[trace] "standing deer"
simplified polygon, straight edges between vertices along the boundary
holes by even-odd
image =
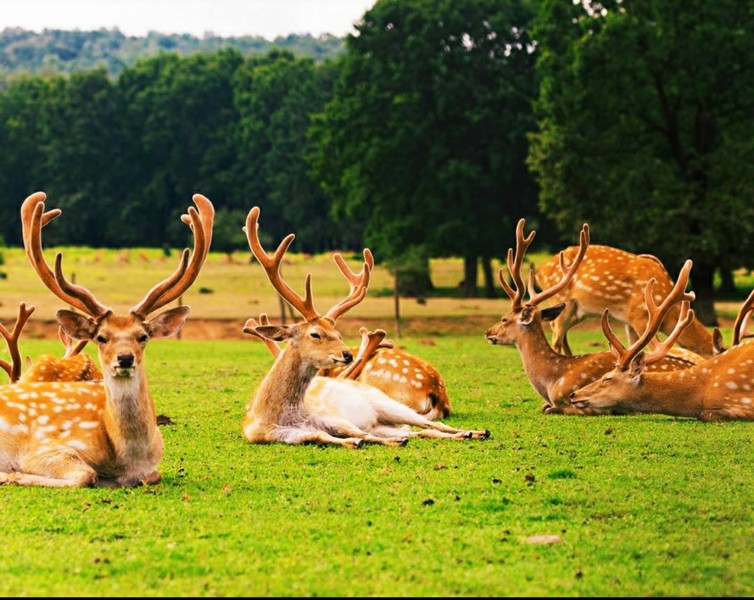
[[[314,309],[311,291],[311,276],[307,275],[305,282],[305,297],[301,297],[286,284],[280,273],[281,262],[295,235],[290,234],[284,238],[272,256],[263,249],[258,236],[259,207],[253,207],[248,214],[244,229],[252,252],[264,270],[269,280],[280,296],[302,315],[304,321],[289,325],[246,325],[256,335],[275,342],[287,342],[246,407],[242,428],[245,439],[253,443],[285,442],[290,444],[313,443],[332,444],[356,449],[366,442],[395,446],[405,444],[409,437],[438,437],[460,439],[484,439],[490,432],[461,430],[427,419],[408,407],[392,399],[378,389],[350,379],[321,377],[316,380],[314,390],[307,393],[320,369],[350,364],[354,357],[335,326],[336,319],[365,298],[370,274],[369,265],[365,262],[359,282],[354,284],[346,298],[321,315]],[[402,426],[420,427],[419,432]]]
[[[578,410],[569,403],[570,393],[596,379],[613,367],[614,359],[609,351],[570,356],[558,353],[550,345],[545,334],[543,323],[554,320],[565,307],[561,304],[540,310],[539,305],[552,298],[568,286],[581,264],[589,248],[589,229],[587,223],[582,226],[578,251],[567,266],[565,258],[565,253],[561,252],[559,259],[561,274],[559,279],[537,293],[534,289],[533,272],[529,272],[528,290],[529,300],[523,301],[527,290],[521,271],[525,254],[536,233],[532,230],[528,236],[524,236],[525,219],[519,219],[516,230],[516,250],[508,249],[507,266],[512,282],[508,283],[501,268],[498,274],[501,285],[511,300],[510,312],[503,315],[498,323],[487,330],[486,337],[492,345],[515,345],[519,351],[525,371],[532,386],[545,401],[542,410],[546,413],[585,414],[600,414],[605,411],[594,408]],[[692,363],[676,357],[666,357],[655,362],[651,368],[658,370],[671,370],[688,368]]]
[[[676,331],[688,327],[693,321],[693,312],[687,306],[694,297],[693,293],[684,293],[691,261],[687,261],[688,269],[682,273],[672,292],[659,307],[654,301],[652,291],[655,282],[652,278],[645,289],[650,318],[642,335],[627,348],[617,339],[608,322],[609,308],[602,314],[602,328],[617,358],[613,369],[597,381],[574,392],[571,396],[572,405],[580,409],[615,410],[626,413],[656,413],[684,417],[694,417],[703,421],[754,420],[754,344],[735,341],[734,345],[721,354],[682,371],[665,373],[650,373],[645,370],[647,359],[642,351],[651,337],[656,333],[673,306],[681,305]],[[740,323],[748,318],[752,308],[745,303],[740,312],[734,332],[739,332]]]
[[[31,264],[42,281],[60,300],[84,313],[62,308],[56,312],[57,321],[69,337],[83,341],[92,341],[97,345],[104,381],[44,381],[22,382],[0,387],[0,483],[54,487],[129,486],[158,483],[162,477],[157,469],[163,454],[162,436],[157,426],[153,399],[149,392],[144,364],[144,349],[149,340],[174,335],[182,328],[190,312],[189,306],[177,306],[149,319],[149,315],[185,293],[195,280],[206,257],[211,240],[214,209],[210,201],[199,193],[192,196],[197,208],[191,206],[181,220],[190,226],[194,237],[193,253],[185,249],[175,272],[150,290],[127,314],[118,314],[98,301],[90,291],[67,280],[63,274],[61,253],[57,253],[54,273],[43,259],[41,228],[62,212],[58,209],[44,212],[45,193],[37,192],[26,198],[21,209],[24,245]]]
[[[553,296],[553,302],[566,303],[561,315],[551,321],[553,350],[568,355],[572,354],[567,338],[567,330],[591,316],[599,317],[605,308],[609,308],[611,317],[625,324],[629,341],[635,340],[639,331],[643,331],[647,322],[647,310],[644,304],[644,288],[651,277],[657,281],[656,294],[667,295],[673,286],[673,282],[659,259],[649,254],[636,255],[613,247],[601,245],[591,245],[569,284]],[[712,334],[695,318],[679,340],[677,344],[707,359],[716,353]],[[535,277],[540,288],[549,287],[560,279],[559,258],[555,256],[537,268]],[[679,306],[675,306],[660,327],[660,331],[666,334],[671,330],[678,317]],[[571,245],[560,253],[571,263],[580,248]]]

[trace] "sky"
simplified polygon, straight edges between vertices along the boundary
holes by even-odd
[[[311,34],[315,36],[328,33],[341,37],[354,31],[353,26],[377,0],[0,0],[0,31],[11,26],[39,32],[45,29],[78,30],[84,31],[117,28],[126,35],[143,36],[151,31],[168,34],[188,33],[201,38],[206,32],[223,37],[250,35],[263,37],[269,40],[290,34]]]

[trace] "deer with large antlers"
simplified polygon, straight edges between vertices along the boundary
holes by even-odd
[[[576,409],[569,402],[570,394],[575,390],[597,379],[614,366],[613,355],[608,351],[569,356],[558,353],[551,346],[544,331],[544,323],[555,319],[565,307],[562,303],[553,307],[539,308],[540,304],[554,297],[568,285],[579,268],[589,246],[589,229],[587,223],[582,226],[578,253],[567,264],[564,252],[560,254],[559,262],[561,273],[559,280],[539,292],[535,291],[533,272],[529,271],[528,286],[524,282],[521,271],[526,251],[533,240],[536,232],[532,231],[524,237],[525,220],[520,218],[516,230],[516,250],[508,249],[507,267],[512,283],[507,282],[502,267],[498,274],[501,285],[511,300],[510,311],[502,316],[499,322],[487,330],[486,337],[492,345],[515,345],[519,351],[523,366],[532,386],[545,401],[542,410],[546,413],[581,414],[600,414],[605,411],[596,408]],[[688,368],[692,363],[686,360],[674,357],[663,357],[652,364],[654,370],[671,370]],[[525,300],[527,290],[530,298]]]
[[[384,339],[385,335],[371,334],[360,347],[351,347],[352,354],[359,354],[362,360],[356,365],[337,365],[320,369],[317,374],[328,377],[339,377],[346,368],[349,372],[348,378],[357,380],[377,388],[392,398],[411,408],[428,419],[433,420],[446,417],[451,414],[451,405],[444,379],[434,366],[428,362],[394,346],[392,341]],[[363,270],[358,273],[352,271],[340,253],[334,253],[333,258],[350,285],[350,294],[364,281]],[[364,262],[370,271],[374,269],[374,259],[370,249],[363,249]],[[266,345],[275,358],[281,352],[276,343],[267,340]],[[253,334],[251,328],[245,327],[244,332]],[[264,314],[265,325],[269,325],[269,321]]]
[[[144,362],[145,347],[150,339],[172,336],[182,328],[190,312],[189,306],[173,307],[150,319],[149,315],[184,294],[197,278],[210,246],[215,209],[208,199],[197,193],[193,197],[196,208],[191,205],[181,219],[193,230],[194,252],[185,249],[175,272],[150,290],[127,314],[115,314],[112,309],[100,303],[90,291],[67,280],[63,274],[61,253],[57,254],[53,272],[43,257],[41,231],[48,222],[61,214],[59,209],[44,211],[45,193],[37,192],[26,198],[21,209],[24,246],[32,266],[44,284],[61,300],[84,314],[67,309],[57,310],[56,320],[70,338],[96,343],[104,381],[42,381],[22,382],[0,387],[0,482],[54,487],[129,486],[158,483],[162,477],[157,469],[163,454],[162,436],[157,425],[154,403],[148,388]]]
[[[609,326],[607,308],[602,316],[602,328],[616,357],[613,369],[598,380],[574,392],[569,400],[578,409],[614,410],[623,413],[656,413],[684,417],[695,417],[701,421],[754,420],[754,344],[743,343],[741,339],[734,339],[734,345],[717,356],[678,372],[650,373],[645,368],[648,358],[643,351],[649,339],[657,332],[672,306],[679,306],[679,315],[674,331],[688,327],[694,317],[688,305],[694,297],[693,293],[683,293],[691,265],[690,259],[685,264],[678,281],[670,295],[658,306],[653,299],[654,280],[650,280],[646,289],[646,302],[649,308],[650,318],[642,335],[626,349]],[[740,326],[752,309],[745,304],[740,311],[734,333],[742,336]]]
[[[590,245],[581,265],[568,284],[552,297],[554,303],[565,303],[565,307],[559,316],[549,321],[552,332],[552,346],[555,351],[568,355],[572,354],[567,338],[567,330],[590,317],[599,317],[605,308],[609,309],[612,318],[624,324],[630,341],[635,340],[639,331],[643,331],[647,322],[647,311],[644,302],[644,292],[647,282],[653,277],[656,281],[655,293],[666,296],[673,287],[673,282],[665,268],[658,258],[649,254],[636,255],[614,247],[602,245]],[[678,341],[678,345],[704,358],[712,357],[716,352],[712,334],[695,317]],[[536,269],[535,279],[540,288],[550,287],[560,280],[559,255],[555,255]],[[660,327],[660,332],[667,334],[678,319],[679,308],[676,304]],[[567,262],[572,262],[580,250],[578,246],[571,246],[561,251]]]
[[[304,298],[287,286],[280,273],[281,262],[295,235],[286,236],[271,256],[261,246],[258,233],[260,209],[255,206],[249,211],[244,229],[252,252],[279,295],[301,314],[304,320],[291,325],[256,324],[247,320],[246,331],[273,342],[287,342],[247,406],[242,426],[244,437],[251,443],[282,442],[292,444],[311,443],[332,444],[356,449],[366,442],[392,446],[405,444],[409,437],[422,437],[464,439],[482,439],[490,436],[488,431],[461,430],[430,420],[376,388],[351,379],[320,377],[314,381],[320,369],[353,363],[354,355],[336,328],[336,321],[340,316],[363,300],[366,294],[370,273],[369,265],[365,262],[358,282],[353,282],[348,296],[322,315],[314,309],[311,291],[311,275],[306,276]],[[418,427],[419,431],[406,428],[411,426]]]

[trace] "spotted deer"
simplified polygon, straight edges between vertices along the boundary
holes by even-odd
[[[673,306],[679,307],[676,329],[688,327],[693,321],[693,311],[688,307],[694,293],[683,293],[692,263],[688,260],[671,294],[658,307],[653,298],[654,279],[650,279],[646,288],[646,300],[650,316],[642,335],[626,348],[618,339],[608,322],[609,308],[602,315],[602,329],[616,357],[613,369],[594,382],[574,392],[570,399],[573,406],[580,409],[614,410],[623,413],[652,413],[683,417],[694,417],[702,421],[754,420],[754,344],[744,342],[740,339],[721,354],[681,371],[664,373],[651,373],[646,370],[647,357],[643,351],[650,337],[654,335]],[[744,305],[739,313],[742,321],[747,320],[752,308]]]
[[[274,342],[287,342],[247,405],[242,425],[243,436],[251,443],[281,442],[291,444],[313,443],[330,444],[357,449],[365,442],[394,446],[404,445],[410,437],[422,437],[464,439],[482,439],[490,436],[488,431],[461,430],[430,420],[408,407],[390,398],[379,389],[351,379],[326,377],[315,378],[320,369],[353,363],[354,355],[336,328],[336,321],[340,316],[363,300],[366,294],[370,273],[369,265],[365,262],[358,283],[354,284],[346,297],[322,315],[313,307],[310,273],[306,278],[304,298],[291,289],[281,276],[280,267],[283,257],[296,235],[288,233],[271,256],[261,246],[258,234],[260,208],[255,206],[248,213],[244,229],[252,252],[278,294],[302,315],[304,320],[290,325],[257,325],[247,322],[254,334]],[[419,432],[405,427],[418,426]],[[308,391],[314,382],[316,389]]]
[[[605,308],[609,308],[611,317],[624,324],[629,341],[635,340],[639,331],[643,331],[647,322],[647,310],[644,304],[644,290],[650,278],[656,279],[656,294],[667,295],[673,286],[673,282],[660,260],[649,254],[636,255],[617,248],[603,245],[591,245],[571,281],[552,298],[553,302],[566,304],[559,316],[550,322],[553,350],[568,355],[572,354],[567,338],[567,333],[570,328],[590,317],[599,317]],[[700,356],[686,356],[694,360],[708,358],[715,354],[712,334],[695,318],[691,325],[685,330],[676,347],[682,347]],[[535,279],[540,288],[550,287],[560,279],[558,254],[536,269]],[[678,317],[679,307],[675,305],[658,331],[666,334],[671,330]],[[571,262],[579,251],[579,247],[571,246],[561,252],[567,261]]]
[[[370,343],[363,350],[363,360],[355,370],[352,365],[338,365],[321,369],[318,374],[329,377],[338,377],[346,367],[351,371],[349,378],[358,380],[379,389],[393,399],[411,408],[431,421],[451,415],[451,404],[444,379],[434,366],[428,362],[394,346],[393,342],[384,340],[384,334],[378,343]],[[334,253],[333,258],[341,271],[348,281],[352,292],[362,279],[363,272],[354,274],[340,253]],[[374,259],[370,249],[365,249],[363,253],[364,261],[371,273],[374,267]],[[359,347],[351,347],[352,354],[356,355],[359,351]],[[268,349],[276,355],[273,345],[268,344]]]
[[[528,236],[524,236],[525,219],[519,219],[516,230],[516,250],[508,249],[506,265],[511,278],[511,284],[507,282],[502,267],[498,274],[501,285],[511,301],[510,311],[502,316],[499,322],[487,330],[486,338],[492,345],[515,345],[522,359],[523,367],[532,386],[544,400],[543,412],[553,414],[600,414],[606,411],[597,408],[581,409],[572,406],[569,401],[570,395],[573,391],[597,379],[614,366],[614,356],[608,351],[569,356],[558,353],[551,346],[544,331],[544,323],[554,320],[564,308],[563,303],[547,308],[540,308],[541,304],[557,295],[568,286],[581,264],[589,248],[589,229],[587,223],[582,226],[578,251],[567,264],[564,251],[559,257],[560,278],[539,292],[535,291],[533,273],[529,270],[528,287],[521,272],[525,254],[537,232],[531,231]],[[653,363],[652,368],[658,370],[672,370],[688,368],[692,363],[676,357],[666,357]],[[523,299],[528,290],[529,300]]]
[[[0,386],[0,483],[55,487],[130,486],[159,483],[161,475],[157,469],[163,454],[162,436],[157,426],[154,403],[148,388],[144,362],[144,351],[149,340],[174,335],[182,328],[190,312],[189,306],[173,307],[150,319],[149,315],[185,293],[198,276],[210,245],[214,212],[211,202],[199,193],[192,197],[197,208],[190,206],[182,219],[193,230],[194,252],[185,249],[175,272],[152,288],[127,314],[115,314],[112,309],[100,303],[90,291],[67,280],[63,273],[61,252],[57,254],[53,273],[43,257],[41,232],[43,226],[62,212],[58,209],[44,211],[45,193],[37,192],[26,198],[21,209],[24,247],[31,264],[44,285],[62,301],[85,314],[66,309],[57,310],[56,319],[69,338],[96,343],[103,381],[32,381]]]

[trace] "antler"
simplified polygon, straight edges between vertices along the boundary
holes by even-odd
[[[308,323],[320,317],[319,313],[314,309],[311,292],[311,274],[307,274],[305,282],[305,295],[303,299],[287,285],[280,274],[280,267],[284,255],[295,237],[293,233],[287,235],[281,242],[271,257],[262,247],[258,234],[260,208],[255,206],[249,211],[243,231],[245,232],[252,252],[264,269],[270,281],[280,296],[301,314]],[[365,260],[362,276],[354,275],[364,281],[359,285],[355,285],[349,276],[351,290],[346,298],[328,311],[325,316],[333,321],[362,300],[366,295],[370,271],[369,266]]]
[[[10,363],[4,359],[0,359],[0,367],[8,374],[11,383],[15,383],[20,378],[22,365],[22,361],[19,350],[18,343],[21,331],[36,307],[32,305],[27,309],[25,302],[21,302],[18,311],[18,316],[12,330],[8,331],[6,327],[0,323],[0,333],[5,339],[7,344],[11,359]]]
[[[64,358],[68,358],[75,355],[79,354],[87,344],[88,340],[81,340],[77,342],[66,333],[60,325],[58,328],[58,337],[63,344],[65,349]]]
[[[650,279],[645,288],[645,300],[650,318],[641,336],[627,349],[620,341],[611,328],[608,321],[608,308],[602,313],[602,329],[610,344],[611,349],[618,358],[615,366],[621,369],[627,369],[629,364],[657,333],[669,309],[678,302],[690,303],[695,297],[694,292],[685,292],[688,282],[691,268],[693,264],[691,260],[687,260],[681,270],[678,278],[672,290],[659,306],[655,302],[652,291],[656,282],[654,278]],[[670,337],[676,338],[681,332],[693,319],[693,311],[682,304],[681,316]],[[668,344],[666,339],[665,343],[661,344],[666,354],[672,344]],[[654,361],[658,360],[658,352],[656,349],[651,355]]]
[[[253,329],[259,325],[265,326],[271,324],[266,313],[261,313],[259,323],[252,317],[247,320],[243,328],[243,332],[258,338],[263,341],[275,359],[282,352],[276,341],[263,337]]]
[[[188,224],[194,235],[194,249],[189,260],[189,248],[184,249],[177,270],[169,277],[162,282],[155,285],[135,307],[131,309],[132,313],[144,317],[176,299],[188,289],[196,279],[207,256],[211,242],[214,217],[214,208],[210,200],[200,194],[194,194],[192,198],[197,208],[190,206],[186,214],[182,215],[181,219],[184,223]]]
[[[754,333],[747,333],[746,331],[749,319],[754,309],[754,289],[741,307],[739,311],[733,327],[733,345],[735,346],[741,341],[746,338],[754,337]]]
[[[370,249],[366,248],[363,250],[364,262],[362,269],[359,273],[355,273],[350,269],[340,253],[335,253],[333,256],[341,271],[348,280],[350,285],[349,294],[346,298],[331,308],[326,315],[334,321],[340,316],[353,306],[362,300],[366,293],[369,284],[371,273],[374,267],[374,259]],[[364,294],[359,296],[362,287],[364,290]]]
[[[357,379],[367,361],[378,348],[393,348],[394,344],[392,340],[385,340],[386,333],[383,329],[378,329],[373,332],[369,332],[364,326],[359,329],[361,336],[361,342],[357,355],[351,364],[338,374],[337,378]]]
[[[513,288],[505,279],[503,269],[500,268],[498,274],[501,285],[512,301],[511,309],[514,310],[522,308],[522,301],[526,291],[523,279],[521,275],[521,268],[526,251],[536,235],[536,231],[532,230],[527,237],[522,236],[525,223],[525,219],[521,218],[517,223],[516,232],[516,245],[515,256],[512,248],[508,248],[507,259],[507,267],[513,281]]]
[[[45,261],[42,250],[41,229],[53,219],[63,214],[59,208],[44,212],[44,202],[47,195],[43,192],[37,192],[27,197],[21,206],[22,235],[27,256],[34,269],[42,281],[58,298],[93,317],[101,317],[113,311],[111,309],[99,303],[89,291],[84,288],[68,283],[62,276],[62,256],[59,252],[56,257],[56,273],[54,274]]]
[[[534,289],[534,270],[529,270],[528,286],[529,300],[526,305],[535,306],[557,294],[568,285],[583,260],[588,248],[590,241],[588,224],[584,223],[580,232],[579,249],[576,255],[570,265],[566,265],[564,251],[560,251],[559,258],[560,267],[562,274],[561,279],[555,284],[537,294]]]

